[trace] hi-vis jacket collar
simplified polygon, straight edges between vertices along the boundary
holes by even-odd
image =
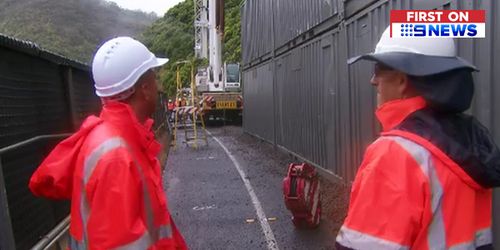
[[[103,120],[112,124],[118,125],[118,127],[128,127],[127,131],[137,134],[133,136],[138,142],[147,152],[151,157],[157,156],[161,149],[161,145],[155,140],[153,131],[151,130],[154,122],[152,119],[147,119],[143,125],[138,121],[134,112],[129,105],[119,102],[109,102],[104,105],[100,116]]]
[[[377,118],[381,123],[383,128],[383,132],[386,132],[392,129],[401,123],[408,116],[414,112],[423,108],[426,107],[426,101],[422,97],[418,96],[419,97],[415,97],[407,99],[401,99],[390,101],[384,104],[377,109],[376,114]]]

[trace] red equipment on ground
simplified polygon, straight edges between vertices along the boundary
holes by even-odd
[[[321,210],[320,185],[317,172],[314,167],[304,163],[300,164],[290,163],[287,176],[283,179],[283,188],[285,203],[286,207],[292,212],[292,220],[295,226],[299,228],[315,228],[320,224]]]

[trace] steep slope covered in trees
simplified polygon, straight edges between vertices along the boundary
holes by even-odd
[[[225,0],[225,26],[224,49],[223,56],[225,61],[232,62],[241,62],[241,36],[240,13],[240,8],[241,0]]]
[[[2,0],[0,4],[0,33],[15,37],[20,39],[33,41],[43,48],[86,63],[90,62],[93,53],[98,45],[108,39],[120,35],[136,36],[142,33],[150,24],[158,18],[152,13],[146,13],[121,9],[116,4],[102,0]]]
[[[166,92],[169,96],[173,96],[175,92],[175,76],[176,62],[186,60],[190,61],[194,59],[194,0],[185,0],[172,8],[161,18],[157,18],[155,14],[120,9],[116,4],[102,0],[0,0],[0,33],[15,37],[20,39],[33,41],[43,48],[85,63],[90,63],[97,46],[107,39],[121,35],[133,36],[144,42],[155,54],[168,57],[171,61],[162,70],[160,78]],[[241,57],[240,40],[240,5],[242,0],[225,0],[225,34],[223,44],[223,60],[230,62],[239,62]],[[180,66],[184,86],[189,86],[190,67],[184,64]],[[207,62],[197,61],[198,65]]]

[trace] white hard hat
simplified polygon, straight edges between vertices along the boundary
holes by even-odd
[[[359,60],[364,59],[379,62],[409,75],[420,76],[432,75],[449,71],[461,68],[468,68],[472,70],[476,70],[475,66],[463,59],[457,56],[454,42],[452,38],[427,38],[405,37],[390,37],[390,26],[385,30],[376,46],[375,52],[355,57],[348,60],[349,65]]]
[[[165,58],[158,58],[152,53],[140,42],[129,37],[117,37],[106,42],[99,48],[94,57],[92,65],[92,71],[95,84],[96,94],[101,97],[108,97],[116,95],[131,88],[145,72],[152,68],[160,66],[169,61]]]

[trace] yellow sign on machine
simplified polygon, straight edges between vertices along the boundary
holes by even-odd
[[[236,101],[216,101],[216,109],[237,109],[237,106]]]

